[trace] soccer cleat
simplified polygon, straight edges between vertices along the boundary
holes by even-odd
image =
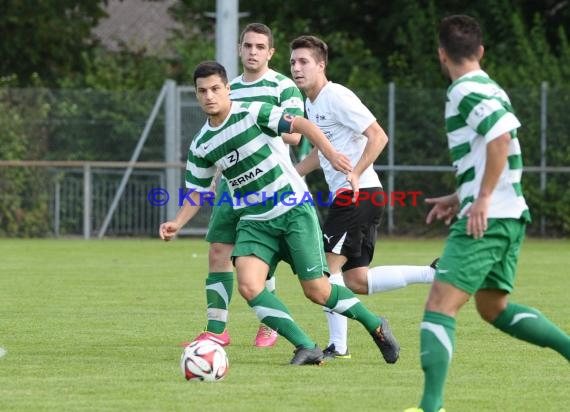
[[[294,356],[289,364],[296,365],[320,365],[324,363],[324,355],[322,350],[317,346],[312,349],[300,347],[296,348],[294,352]]]
[[[199,334],[193,341],[204,340],[210,340],[224,347],[230,345],[230,337],[228,332],[226,328],[223,333],[219,334],[213,333],[214,332],[205,331]],[[192,342],[184,342],[179,346],[185,347],[187,346]]]
[[[396,363],[399,357],[400,346],[396,339],[393,335],[389,326],[388,321],[384,318],[380,317],[381,324],[371,335],[374,341],[380,350],[386,362],[390,364]]]
[[[409,408],[404,411],[405,412],[424,412],[423,409],[419,408]],[[444,412],[446,411],[442,408],[440,408],[438,412]]]
[[[326,359],[350,359],[351,355],[347,349],[345,353],[339,353],[336,349],[334,344],[330,344],[323,352],[325,360]]]
[[[440,258],[439,257],[434,260],[433,261],[429,266],[435,270],[437,270],[438,264]]]
[[[264,324],[260,324],[259,329],[254,341],[254,345],[257,347],[271,347],[275,345],[277,340],[278,334],[277,332]]]
[[[205,331],[198,335],[195,339],[196,340],[210,340],[224,347],[229,345],[230,343],[230,337],[228,332],[226,328],[223,333],[219,334],[213,333],[214,332]]]

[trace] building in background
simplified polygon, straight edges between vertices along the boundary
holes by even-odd
[[[173,30],[179,30],[184,27],[172,18],[168,11],[178,0],[151,1],[139,0],[109,0],[108,5],[104,8],[109,17],[100,20],[98,26],[94,29],[94,33],[107,50],[119,51],[125,48],[133,52],[142,52],[146,54],[164,57],[170,57],[173,52],[168,46],[168,42]]]

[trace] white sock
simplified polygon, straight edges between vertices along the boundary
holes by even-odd
[[[402,265],[398,266],[379,266],[369,269],[368,274],[368,294],[398,289],[414,283],[432,283],[435,275],[435,269],[429,266],[409,266]]]
[[[274,292],[276,287],[275,284],[275,276],[273,276],[273,277],[267,280],[266,279],[265,285],[267,289],[270,293],[272,293]]]
[[[328,345],[335,344],[335,350],[340,353],[345,353],[347,350],[347,341],[348,327],[347,318],[344,316],[336,313],[325,307],[323,307],[328,321],[329,331],[329,341]],[[341,273],[329,275],[329,283],[345,286],[343,276]]]

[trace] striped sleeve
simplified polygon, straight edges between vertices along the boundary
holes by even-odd
[[[209,191],[214,176],[216,172],[216,166],[203,157],[200,156],[197,152],[196,141],[199,139],[194,139],[189,149],[186,167],[185,180],[186,188],[191,188],[200,192],[204,191],[205,192]]]
[[[299,89],[295,85],[292,81],[288,81],[284,80],[280,84],[282,88],[280,95],[280,107],[284,108],[288,113],[299,116],[304,116],[304,104],[302,95]]]
[[[284,109],[270,104],[257,102],[252,102],[250,105],[250,112],[255,115],[258,126],[268,135],[274,137],[278,136],[282,133],[290,133],[291,121],[287,124],[283,122],[284,114]]]
[[[472,84],[469,82],[464,82],[457,86],[457,92],[462,94],[457,107],[459,115],[452,118],[448,119],[446,124],[448,131],[459,128],[463,124],[465,124],[482,136],[484,136],[487,143],[504,134],[512,132],[521,126],[513,112],[510,104],[506,98],[502,96],[503,91],[492,83],[483,84],[479,83],[474,80]],[[478,92],[472,91],[476,87],[468,87],[472,85],[478,87]]]

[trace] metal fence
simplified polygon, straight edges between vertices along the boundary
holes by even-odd
[[[202,125],[205,117],[196,101],[193,88],[177,85],[169,80],[158,94],[149,92],[120,94],[88,91],[52,91],[40,89],[0,90],[0,119],[5,127],[0,133],[0,217],[21,221],[1,228],[0,235],[81,235],[86,238],[109,236],[155,236],[159,222],[174,216],[178,208],[177,189],[184,187],[183,175],[187,150],[192,138]],[[387,191],[421,191],[423,196],[438,195],[453,189],[454,181],[444,135],[442,114],[445,90],[396,88],[393,84],[384,89],[359,93],[364,102],[371,108],[390,137],[389,146],[374,165]],[[570,90],[561,88],[550,90],[544,82],[539,88],[509,91],[523,125],[520,136],[525,156],[524,188],[529,188],[531,205],[535,218],[532,233],[543,235],[557,235],[570,233],[567,213],[556,205],[570,197],[568,178],[570,153],[569,122],[565,109],[570,101]],[[419,235],[446,233],[443,227],[426,228],[422,221],[427,209],[421,205],[410,207],[388,206],[382,232]],[[9,151],[14,137],[39,143],[39,149],[31,152],[35,159],[58,159],[25,162]],[[182,234],[204,234],[211,210],[204,208]],[[165,207],[152,206],[146,195],[155,187],[166,188],[173,197]],[[48,227],[23,230],[27,215],[30,220],[45,218]],[[322,176],[310,176],[308,182],[313,190],[323,190]],[[42,187],[31,197],[28,185],[40,181]],[[20,186],[14,186],[13,181],[25,182]]]
[[[57,237],[62,235],[82,233],[87,238],[100,227],[109,207],[109,201],[117,191],[123,171],[110,169],[72,169],[67,170],[63,169],[51,169],[49,179],[53,187],[50,191],[50,217],[53,234]],[[165,217],[162,209],[149,207],[146,198],[149,191],[156,187],[164,187],[165,183],[164,171],[136,170],[132,175],[116,211],[116,215],[106,233],[112,236],[128,235],[133,236],[145,236],[156,231],[159,224]]]

